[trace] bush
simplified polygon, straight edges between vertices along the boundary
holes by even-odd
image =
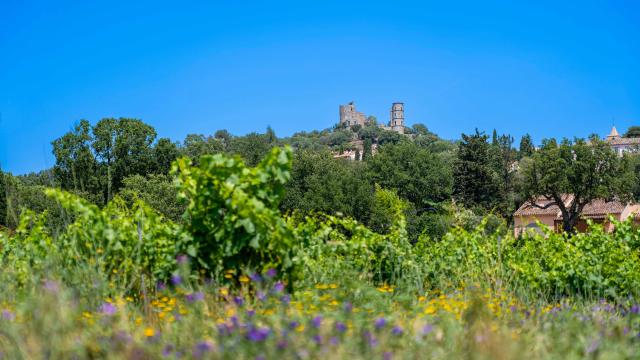
[[[284,185],[290,178],[292,155],[290,148],[275,148],[254,168],[247,167],[239,157],[229,157],[221,154],[201,157],[198,166],[193,166],[190,160],[185,158],[178,160],[173,170],[177,177],[179,196],[188,202],[187,211],[186,228],[194,238],[193,249],[189,254],[196,257],[198,266],[214,274],[221,274],[225,270],[244,271],[251,269],[262,271],[272,267],[291,279],[295,269],[294,265],[298,241],[280,213],[278,207],[283,195]]]

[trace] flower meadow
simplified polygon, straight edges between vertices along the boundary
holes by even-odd
[[[512,238],[506,228],[487,227],[485,221],[471,231],[456,227],[438,242],[423,236],[414,244],[408,240],[402,202],[395,193],[378,188],[376,198],[389,206],[389,232],[378,233],[349,218],[319,214],[281,214],[278,205],[291,168],[291,151],[277,148],[256,167],[246,167],[240,159],[221,155],[203,157],[196,166],[184,158],[173,165],[176,184],[187,207],[183,224],[170,222],[140,201],[130,207],[117,198],[102,209],[74,195],[52,189],[47,193],[65,211],[67,223],[59,229],[46,220],[48,215],[24,212],[16,232],[0,232],[0,357],[10,359],[46,358],[51,359],[376,359],[433,358],[505,359],[640,358],[640,309],[637,298],[640,287],[640,232],[629,223],[619,223],[611,235],[594,225],[588,233],[569,237],[558,234],[531,234],[521,239]]]

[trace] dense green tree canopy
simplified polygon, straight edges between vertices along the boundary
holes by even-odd
[[[541,148],[527,161],[522,164],[523,188],[524,193],[533,206],[544,208],[557,205],[563,215],[563,227],[566,232],[572,232],[585,206],[594,199],[618,199],[624,202],[630,200],[632,192],[632,186],[637,180],[632,172],[627,158],[617,156],[607,144],[596,137],[592,137],[588,143],[582,139],[571,141],[564,139],[559,143],[554,139],[544,140]],[[545,202],[541,203],[541,197]]]
[[[369,173],[374,182],[387,189],[396,189],[400,196],[414,204],[419,209],[432,207],[434,203],[438,203],[449,199],[451,195],[453,182],[451,169],[440,154],[435,154],[408,141],[403,141],[402,143],[385,145],[379,148],[378,154],[369,160]]]
[[[475,133],[470,135],[462,134],[462,141],[460,142],[456,160],[454,166],[454,196],[465,206],[473,208],[478,206],[487,209],[491,209],[495,204],[495,199],[499,189],[498,175],[496,171],[495,156],[493,156],[491,144],[487,141],[488,136],[476,129]]]

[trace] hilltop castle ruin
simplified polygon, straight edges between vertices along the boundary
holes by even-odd
[[[354,102],[347,103],[349,104],[339,106],[339,112],[340,116],[339,125],[352,126],[356,125],[365,126],[366,118],[364,113],[357,111]],[[404,103],[398,102],[392,104],[390,115],[390,120],[388,125],[379,125],[379,127],[386,130],[393,131],[404,134],[405,130],[404,115]]]

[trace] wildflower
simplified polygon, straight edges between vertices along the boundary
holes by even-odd
[[[283,339],[279,341],[278,341],[277,345],[276,345],[278,349],[283,350],[287,348],[288,344],[289,343],[285,340]]]
[[[204,294],[201,292],[197,292],[195,293],[191,293],[186,295],[185,298],[187,301],[188,302],[192,303],[197,301],[201,301],[204,300]]]
[[[2,318],[9,321],[13,321],[15,318],[15,314],[10,311],[11,310],[5,309],[2,312]]]
[[[166,289],[166,284],[164,282],[160,281],[158,281],[156,285],[156,289],[159,291],[162,291]]]
[[[317,335],[314,335],[312,339],[313,339],[313,340],[317,345],[321,345],[323,340],[321,336],[319,334],[315,334]]]
[[[281,302],[285,304],[289,304],[291,300],[291,299],[290,295],[285,295],[281,297]]]
[[[384,352],[383,356],[383,360],[391,360],[393,358],[393,354],[390,352]]]
[[[240,275],[239,281],[242,283],[248,283],[250,280],[247,276],[243,275],[241,277]]]
[[[276,269],[270,268],[272,269],[270,269],[266,272],[266,276],[269,278],[274,278],[277,274],[277,273]]]
[[[189,260],[187,255],[182,254],[177,256],[176,260],[178,264],[184,264],[188,263]]]
[[[247,312],[247,317],[251,318],[252,317],[256,314],[256,311],[252,309],[248,309]]]
[[[423,327],[422,332],[423,335],[426,335],[432,332],[433,330],[433,326],[434,325],[428,324]]]
[[[174,349],[174,346],[170,344],[168,344],[163,347],[162,354],[165,358],[166,357],[170,356]]]
[[[632,314],[636,314],[640,313],[640,306],[637,304],[633,304],[635,305],[631,306],[630,311]]]
[[[279,293],[283,291],[284,291],[285,286],[284,285],[282,282],[278,281],[274,286],[273,290],[275,291],[273,292]]]
[[[144,331],[144,335],[147,337],[153,337],[155,334],[155,330],[153,328],[147,327]]]
[[[213,348],[213,344],[208,341],[204,341],[197,343],[194,347],[192,353],[194,357],[199,358],[203,356],[206,353],[212,350]]]
[[[256,282],[260,282],[262,281],[262,277],[258,273],[254,273],[250,275],[250,277],[251,281]]]
[[[182,283],[182,279],[180,275],[176,274],[175,274],[171,276],[171,283],[175,286],[177,286]]]
[[[403,329],[399,326],[394,326],[392,329],[392,334],[398,336],[402,335],[403,333]]]
[[[376,329],[380,329],[386,326],[386,319],[384,318],[379,318],[375,321],[374,325]]]
[[[266,294],[262,291],[257,291],[256,296],[258,300],[262,301],[266,300]]]
[[[117,309],[113,304],[109,302],[106,302],[102,304],[100,308],[100,311],[103,315],[112,316],[116,313]]]
[[[342,322],[337,322],[335,325],[336,330],[341,333],[345,332],[347,329],[347,325]]]
[[[260,355],[256,357],[256,360],[266,360],[265,356],[264,355]]]
[[[596,339],[594,339],[586,349],[585,351],[587,355],[594,353],[597,349],[598,350],[600,344],[598,340]]]
[[[292,329],[292,330],[297,328],[300,324],[296,321],[291,321],[289,324],[289,328]]]
[[[56,281],[52,280],[46,280],[43,285],[44,289],[50,292],[51,293],[57,293],[59,290],[59,285]]]
[[[374,347],[377,346],[378,342],[371,332],[367,331],[363,334],[363,335],[370,347]]]
[[[330,344],[334,346],[338,345],[339,343],[339,339],[336,337],[331,337],[329,341]]]
[[[313,327],[318,328],[321,326],[322,321],[322,317],[321,316],[317,316],[312,319],[311,323]]]
[[[351,313],[353,310],[353,305],[349,302],[345,302],[343,306],[344,311],[347,313]]]
[[[244,303],[244,299],[241,297],[238,296],[234,297],[234,302],[237,306],[242,307]]]
[[[264,341],[268,337],[270,333],[270,329],[268,328],[259,328],[253,327],[248,331],[247,335],[247,339],[253,342],[260,342]]]

